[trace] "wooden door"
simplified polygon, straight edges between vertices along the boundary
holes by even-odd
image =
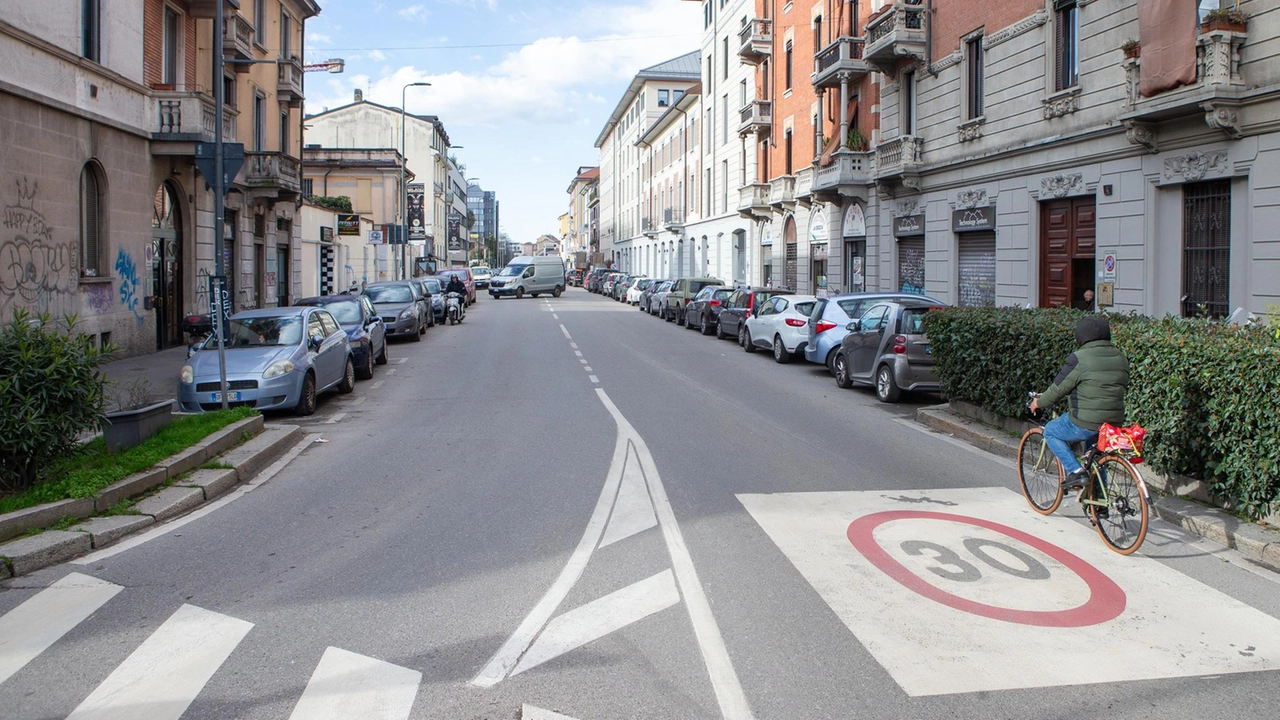
[[[1076,276],[1077,260],[1085,261],[1088,266],[1096,257],[1096,206],[1093,196],[1044,202],[1041,208],[1040,280],[1040,294],[1039,303],[1041,307],[1071,306],[1077,283],[1093,288],[1093,277]]]

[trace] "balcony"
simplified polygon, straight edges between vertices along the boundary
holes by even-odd
[[[277,151],[275,152],[245,152],[245,170],[246,184],[250,189],[273,190],[280,199],[290,199],[296,197],[301,189],[301,163],[299,159]]]
[[[812,83],[815,88],[838,88],[843,83],[851,83],[859,81],[871,71],[870,66],[863,60],[864,38],[841,37],[820,52],[815,57],[815,71],[812,77]]]
[[[739,198],[738,211],[741,216],[748,219],[760,219],[767,218],[770,213],[769,199],[770,185],[766,183],[753,183],[741,187],[739,191]]]
[[[665,230],[672,233],[678,234],[682,232],[684,228],[684,213],[682,209],[668,208],[663,211],[663,225]]]
[[[648,217],[641,218],[641,233],[647,237],[651,238],[656,238],[658,231],[656,225],[652,219]]]
[[[926,56],[925,8],[921,0],[900,0],[866,23],[865,35],[866,43],[863,54],[863,59],[882,73],[893,76],[898,59],[912,55],[923,60]]]
[[[223,44],[225,57],[229,60],[253,60],[252,44],[254,33],[253,27],[249,20],[237,12],[225,16]],[[234,68],[237,73],[244,73],[250,71],[251,65],[244,63],[234,64]]]
[[[835,195],[839,194],[848,195],[859,194],[842,192],[842,189],[868,186],[872,181],[871,168],[873,153],[869,151],[858,152],[842,149],[833,153],[831,164],[824,167],[816,167],[812,187],[813,194]]]
[[[772,118],[772,102],[763,100],[754,100],[742,108],[739,135],[755,134],[760,137],[768,136],[771,132]]]
[[[277,97],[280,102],[285,102],[291,107],[301,107],[304,98],[303,91],[303,76],[304,72],[302,62],[295,57],[288,60],[282,60],[277,63],[278,73]]]
[[[769,204],[773,207],[779,209],[786,207],[794,207],[796,202],[795,195],[795,175],[782,175],[772,180],[770,185]]]
[[[815,167],[811,165],[795,169],[795,177],[794,196],[797,204],[803,207],[808,208],[811,204],[812,186],[814,178]]]
[[[176,143],[213,142],[215,134],[215,114],[214,99],[202,93],[174,91],[152,91],[153,110],[151,130],[153,140],[159,143]],[[239,112],[229,107],[224,107],[223,120],[223,137],[226,142],[236,141],[236,117]],[[176,154],[173,148],[152,146],[153,154]],[[188,147],[179,154],[189,154],[193,151]]]
[[[748,21],[740,31],[739,36],[740,41],[738,55],[746,64],[757,65],[771,54],[772,46],[772,19],[755,18]]]
[[[1132,142],[1156,149],[1156,125],[1164,121],[1193,116],[1202,116],[1209,126],[1223,131],[1230,138],[1240,137],[1239,120],[1237,110],[1247,86],[1240,69],[1241,48],[1247,39],[1247,33],[1226,30],[1212,30],[1199,35],[1197,42],[1197,79],[1195,83],[1147,97],[1142,96],[1139,90],[1141,59],[1125,59],[1127,97],[1125,110],[1119,117],[1129,128],[1129,137]]]

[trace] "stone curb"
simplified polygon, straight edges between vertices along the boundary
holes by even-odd
[[[235,486],[240,480],[235,469],[201,469],[193,473],[190,477],[178,482],[177,486],[202,489],[204,500],[209,500]]]
[[[297,443],[303,436],[302,428],[298,426],[274,426],[268,428],[251,440],[223,456],[221,461],[234,467],[241,482],[246,482],[265,468],[290,446]]]
[[[1250,560],[1280,573],[1280,533],[1240,519],[1224,511],[1175,496],[1162,495],[1153,498],[1153,510],[1157,516],[1203,538],[1236,550]],[[1004,432],[957,415],[946,405],[921,408],[917,410],[917,421],[935,430],[957,437],[993,454],[1016,459],[1019,440],[1008,436]],[[1149,484],[1153,489],[1167,488],[1166,480],[1161,479]]]
[[[8,558],[9,569],[13,576],[23,575],[43,568],[63,562],[92,549],[91,539],[88,533],[50,530],[38,535],[13,541],[2,546],[3,556]]]
[[[162,489],[157,493],[138,502],[133,508],[138,514],[152,516],[156,522],[161,522],[189,511],[205,501],[202,488],[176,487],[168,487]]]
[[[66,517],[85,518],[94,513],[94,503],[92,499],[83,498],[79,499],[70,499],[44,504],[7,513],[0,520],[0,542],[19,536],[32,529],[46,527]]]
[[[100,549],[124,536],[155,523],[155,518],[145,515],[119,515],[92,518],[71,528],[72,530],[86,533],[91,537],[93,549]]]

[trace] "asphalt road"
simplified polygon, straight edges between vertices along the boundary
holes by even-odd
[[[915,425],[909,417],[929,396],[885,407],[868,390],[840,391],[824,369],[798,361],[786,366],[576,289],[557,299],[481,300],[461,326],[433,328],[421,343],[392,345],[392,362],[349,396],[325,395],[316,416],[298,422],[318,438],[270,481],[231,504],[122,552],[0,583],[0,625],[25,607],[27,629],[51,627],[39,653],[21,660],[0,636],[0,707],[4,718],[111,717],[257,718],[342,717],[345,704],[378,698],[347,717],[513,718],[526,703],[577,718],[1057,718],[1122,713],[1132,717],[1235,717],[1273,712],[1280,697],[1280,581],[1231,554],[1158,522],[1138,557],[1108,553],[1071,503],[1052,519],[1031,514],[1017,494],[1012,464]],[[42,609],[68,588],[114,587],[78,621]],[[895,561],[877,564],[854,546],[859,517],[888,519],[871,536]],[[903,580],[893,562],[928,585]]]

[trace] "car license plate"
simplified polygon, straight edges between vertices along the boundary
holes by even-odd
[[[241,400],[241,393],[238,391],[227,391],[227,400],[230,402],[237,402]],[[210,393],[212,402],[222,402],[222,392],[215,392]]]
[[[926,356],[927,355],[931,355],[931,345],[926,345],[924,349],[925,349]]]

